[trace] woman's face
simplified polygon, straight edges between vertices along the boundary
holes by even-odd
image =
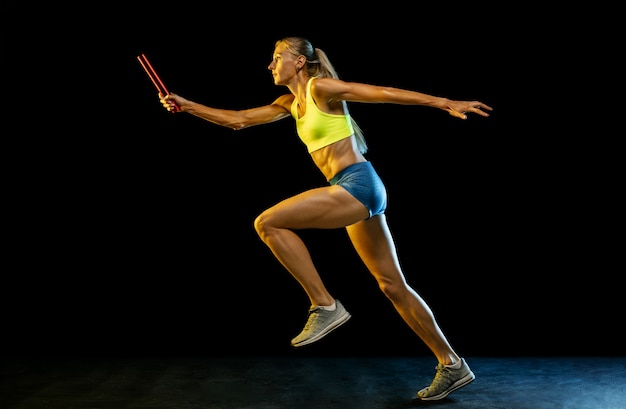
[[[271,70],[275,85],[286,85],[297,73],[296,67],[297,59],[294,55],[287,51],[283,45],[279,44],[274,51],[272,60],[268,67],[269,70]]]

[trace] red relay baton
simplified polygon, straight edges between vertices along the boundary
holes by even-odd
[[[160,94],[164,96],[170,94],[165,85],[156,72],[145,55],[146,54],[140,54],[137,58],[145,71]],[[179,111],[179,107],[174,103],[174,110],[171,112],[175,112]]]

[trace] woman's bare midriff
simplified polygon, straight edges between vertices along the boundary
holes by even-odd
[[[328,182],[339,172],[352,164],[366,161],[365,157],[360,153],[354,136],[351,136],[315,151],[310,153],[313,160],[316,165],[320,170]]]

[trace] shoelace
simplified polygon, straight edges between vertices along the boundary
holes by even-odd
[[[307,323],[306,323],[304,328],[305,330],[309,328],[313,323],[319,315],[316,313],[321,309],[318,307],[315,308],[309,311]]]
[[[433,387],[437,386],[445,380],[448,384],[450,382],[451,368],[446,367],[443,365],[438,365],[436,368],[437,371],[434,379],[431,385],[431,387]],[[447,384],[446,387],[448,386]]]

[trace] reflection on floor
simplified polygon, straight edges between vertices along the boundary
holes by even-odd
[[[564,408],[579,409],[626,409],[626,357],[465,357],[476,375],[476,380],[440,401],[423,402],[415,398],[416,391],[429,384],[434,374],[435,360],[430,357],[393,357],[265,357],[99,358],[72,358],[2,359],[0,369],[0,409],[121,409],[125,408],[178,409],[271,409],[374,409],[433,407],[491,409],[545,409]]]

